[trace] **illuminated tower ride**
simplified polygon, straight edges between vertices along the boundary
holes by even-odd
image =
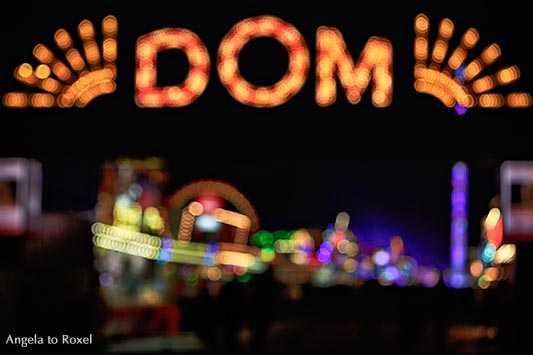
[[[452,187],[451,202],[450,255],[450,268],[445,271],[444,280],[448,286],[455,288],[462,288],[468,286],[468,274],[467,270],[468,250],[468,166],[463,162],[456,162],[452,168],[452,179],[451,183]]]

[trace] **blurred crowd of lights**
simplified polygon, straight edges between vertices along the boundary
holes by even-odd
[[[253,266],[256,262],[260,264],[261,260],[256,258],[252,253],[258,254],[253,248],[248,247],[249,252],[242,252],[234,250],[234,246],[226,247],[227,244],[199,243],[191,242],[185,243],[169,238],[162,238],[119,227],[103,224],[97,221],[92,227],[94,245],[102,248],[158,261],[160,263],[172,262],[212,266],[220,264],[227,265],[232,265],[252,270],[263,268],[260,266]]]
[[[345,212],[341,212],[337,215],[336,222],[323,230],[318,238],[314,237],[308,229],[302,229],[291,231],[280,230],[273,232],[261,230],[254,234],[252,238],[252,243],[261,249],[261,259],[272,264],[277,278],[283,283],[292,284],[300,284],[308,282],[317,287],[326,287],[339,284],[357,287],[362,285],[370,279],[376,279],[380,285],[416,286],[434,287],[440,281],[440,273],[437,268],[419,265],[413,257],[404,254],[404,248],[403,239],[397,235],[391,237],[389,247],[385,248],[359,244],[357,237],[347,225],[350,216]]]
[[[452,167],[451,226],[450,267],[443,270],[430,265],[422,265],[413,257],[405,253],[404,239],[399,235],[391,235],[387,248],[363,244],[350,227],[350,215],[346,212],[338,213],[334,222],[321,230],[298,229],[270,231],[258,228],[258,217],[252,205],[234,186],[218,180],[202,180],[187,184],[159,202],[150,204],[143,203],[143,194],[163,179],[162,164],[136,164],[132,161],[125,160],[118,163],[118,174],[105,180],[104,185],[123,191],[107,201],[112,205],[99,210],[100,221],[93,224],[93,242],[97,252],[95,265],[100,272],[101,287],[114,289],[134,279],[129,276],[149,267],[148,261],[162,268],[157,284],[183,283],[184,294],[197,292],[199,285],[207,282],[213,289],[232,281],[246,282],[271,267],[275,279],[290,287],[310,284],[316,287],[329,287],[335,285],[358,287],[373,279],[381,286],[418,287],[435,287],[440,284],[454,288],[487,288],[497,286],[500,281],[509,280],[516,251],[514,244],[504,243],[502,216],[498,208],[491,208],[482,222],[483,230],[480,246],[468,248],[468,166],[459,161]],[[212,237],[221,233],[221,225],[229,226],[233,232],[231,243]],[[137,292],[137,297],[157,287],[149,282],[144,292]],[[141,171],[148,179],[143,183],[133,171]],[[231,200],[236,211],[225,208],[225,202]],[[175,231],[170,228],[172,218],[177,219]],[[125,268],[126,263],[142,266]],[[201,220],[202,215],[210,220]]]
[[[268,263],[272,266],[280,281],[288,284],[301,283],[294,278],[302,279],[302,275],[291,275],[291,271],[300,266],[299,272],[307,275],[303,279],[321,288],[337,284],[360,286],[367,280],[375,279],[382,285],[415,286],[433,287],[440,281],[440,273],[437,268],[419,265],[413,257],[404,254],[403,239],[399,236],[392,237],[388,248],[363,246],[357,240],[357,236],[347,227],[348,213],[342,212],[338,214],[336,223],[329,226],[322,232],[318,243],[308,230],[302,229],[290,231],[280,230],[272,232],[260,230],[253,234],[251,241],[245,252],[237,251],[238,244],[182,241],[171,238],[163,238],[118,227],[97,223],[93,224],[94,244],[98,247],[165,263],[172,262],[181,264],[198,265],[205,269],[218,269],[222,275],[221,265],[231,265],[242,274],[252,274],[265,271]],[[215,271],[203,275],[211,280]]]
[[[290,231],[280,230],[273,232],[259,230],[251,238],[251,244],[245,252],[235,250],[237,245],[217,242],[200,243],[159,237],[96,222],[93,226],[94,244],[98,247],[148,259],[155,260],[161,264],[171,262],[175,263],[201,266],[203,270],[212,270],[202,276],[210,280],[221,280],[212,275],[222,275],[224,265],[234,267],[224,272],[250,275],[265,271],[268,263],[272,265],[279,281],[289,284],[301,284],[303,280],[319,287],[325,287],[337,284],[360,286],[370,279],[376,279],[380,285],[416,286],[435,287],[443,277],[446,286],[457,288],[466,287],[487,288],[491,282],[509,278],[501,267],[514,261],[515,248],[514,244],[495,244],[491,242],[484,242],[478,259],[471,261],[467,273],[458,272],[453,266],[442,273],[435,267],[420,265],[415,258],[404,254],[404,240],[399,236],[392,237],[388,248],[363,246],[359,243],[354,233],[348,228],[339,228],[339,222],[329,226],[322,232],[321,239],[315,250],[315,239],[308,230],[304,229]],[[485,234],[502,233],[494,230],[498,224],[494,222],[496,211],[492,209],[486,219]],[[308,274],[304,277],[291,272],[298,269],[294,267],[301,266],[299,272]],[[344,212],[340,212],[336,220],[350,217]],[[466,255],[459,265],[463,266],[466,261]],[[241,281],[250,279],[241,277]],[[226,280],[234,279],[227,276]]]

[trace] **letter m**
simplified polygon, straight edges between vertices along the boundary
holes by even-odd
[[[372,80],[372,102],[375,107],[385,107],[390,105],[392,100],[393,77],[392,72],[392,46],[389,40],[376,36],[369,38],[356,64],[350,54],[340,31],[334,28],[321,26],[317,29],[316,38],[316,76],[315,99],[319,106],[330,106],[335,102],[337,94],[337,86],[336,75],[345,91],[348,101],[353,104],[359,103],[362,95]]]

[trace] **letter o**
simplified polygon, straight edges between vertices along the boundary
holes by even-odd
[[[279,18],[272,16],[263,15],[246,19],[234,25],[221,41],[218,52],[217,65],[218,74],[222,83],[233,98],[246,105],[257,107],[271,107],[278,106],[286,102],[301,90],[306,81],[309,68],[310,57],[308,48],[302,35],[295,27]],[[238,65],[238,56],[244,46],[251,40],[258,37],[270,37],[280,42],[288,50],[289,60],[287,71],[283,77],[276,83],[270,86],[257,87],[251,84],[241,76]]]

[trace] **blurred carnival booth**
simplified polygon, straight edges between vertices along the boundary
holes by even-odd
[[[95,337],[110,345],[103,352],[112,352],[115,340],[134,339],[145,336],[187,339],[187,350],[225,349],[229,352],[246,349],[251,353],[269,348],[273,351],[289,353],[292,340],[305,341],[311,350],[315,344],[304,334],[311,324],[331,322],[332,328],[348,334],[353,346],[373,346],[372,337],[382,337],[389,346],[401,345],[415,352],[436,350],[441,345],[454,350],[482,343],[494,348],[502,336],[508,344],[513,339],[517,313],[514,309],[517,249],[515,234],[506,233],[504,221],[514,213],[529,212],[531,165],[507,162],[501,166],[501,196],[493,196],[480,222],[481,234],[476,238],[469,237],[469,166],[461,161],[452,167],[450,210],[450,267],[442,269],[422,263],[409,253],[409,246],[400,234],[389,235],[387,245],[374,245],[357,235],[349,213],[342,211],[325,227],[269,230],[261,225],[259,216],[251,200],[234,186],[222,180],[206,179],[193,181],[169,192],[169,175],[165,159],[154,158],[122,158],[105,162],[101,166],[94,208],[87,211],[45,212],[40,211],[40,163],[23,159],[1,160],[0,173],[2,189],[0,215],[5,236],[2,240],[10,252],[2,261],[1,277],[5,286],[0,299],[6,315],[1,327],[7,330],[58,332],[66,330],[82,335],[95,331]],[[520,290],[524,292],[529,277],[522,267]],[[421,348],[412,349],[410,339]]]
[[[398,331],[409,316],[424,319],[424,307],[414,307],[421,296],[434,289],[428,308],[438,307],[439,302],[451,295],[445,288],[473,292],[469,298],[472,311],[487,301],[478,291],[495,289],[513,283],[514,261],[517,247],[504,238],[501,212],[498,205],[489,205],[481,223],[481,234],[478,244],[472,245],[468,240],[468,165],[460,161],[452,167],[451,184],[450,266],[444,269],[422,264],[407,252],[401,235],[390,235],[388,246],[377,246],[361,242],[350,226],[350,214],[340,211],[333,222],[322,229],[308,228],[270,231],[260,227],[259,217],[250,200],[234,186],[221,180],[198,180],[184,185],[171,193],[167,193],[168,174],[164,159],[156,158],[137,159],[123,158],[105,163],[92,228],[96,270],[99,274],[100,291],[105,308],[102,335],[109,338],[153,334],[176,335],[191,330],[198,332],[204,344],[220,344],[220,333],[230,337],[237,334],[242,338],[233,342],[239,343],[262,332],[265,338],[269,330],[259,325],[257,319],[274,321],[277,315],[303,317],[297,309],[314,298],[321,290],[345,288],[360,291],[335,301],[341,304],[351,298],[376,306],[383,292],[371,286],[378,285],[407,302],[392,313],[386,312],[375,317],[392,317],[397,321]],[[457,306],[457,313],[450,311],[444,327],[449,337],[449,346],[461,342],[461,336],[472,337],[479,327],[486,329],[478,334],[486,340],[494,336],[495,324],[481,325],[473,319],[464,332],[458,331],[468,310]],[[267,299],[257,293],[260,289],[271,296]],[[362,315],[346,311],[342,313],[357,318]],[[402,311],[406,304],[411,304],[414,308]]]

